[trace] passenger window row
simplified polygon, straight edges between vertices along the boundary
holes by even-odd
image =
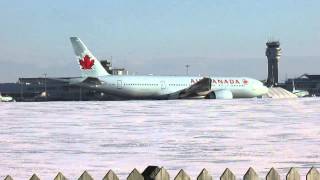
[[[189,86],[186,84],[169,84],[169,86]]]
[[[158,86],[158,84],[146,84],[132,83],[124,83],[125,86]]]
[[[236,85],[230,84],[232,85],[228,84],[214,84],[211,86],[226,86],[227,85],[233,87],[242,87],[245,85]]]

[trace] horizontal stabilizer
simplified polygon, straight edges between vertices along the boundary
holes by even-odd
[[[102,84],[102,83],[98,78],[92,77],[76,77],[72,78],[47,78],[49,79],[58,81],[67,83],[71,85],[84,86],[97,86]]]
[[[84,81],[83,81],[80,83],[91,86],[93,85],[98,86],[96,85],[101,85],[102,84],[100,80],[97,78],[91,77],[86,78]]]

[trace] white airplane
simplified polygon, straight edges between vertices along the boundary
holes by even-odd
[[[218,99],[247,98],[262,96],[268,92],[268,88],[263,85],[260,81],[251,78],[243,77],[209,77],[187,76],[126,76],[110,75],[93,55],[81,40],[77,37],[71,37],[70,39],[82,73],[82,78],[73,79],[70,83],[89,87],[113,95],[120,97],[123,99],[182,99],[195,98]]]
[[[0,102],[14,102],[15,100],[10,96],[2,96],[0,92]]]
[[[299,97],[305,97],[309,95],[309,92],[304,90],[297,90],[295,87],[294,81],[292,78],[292,84],[293,88],[292,93],[298,96]]]

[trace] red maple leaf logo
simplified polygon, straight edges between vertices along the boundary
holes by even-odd
[[[92,61],[88,55],[86,55],[83,57],[83,61],[82,59],[79,59],[79,62],[81,66],[81,68],[86,70],[87,69],[92,69],[93,64],[94,66],[94,62],[93,58]]]
[[[250,82],[249,81],[245,79],[243,79],[243,84],[246,85]]]

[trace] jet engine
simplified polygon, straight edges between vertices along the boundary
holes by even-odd
[[[229,90],[216,90],[218,91],[213,91],[208,94],[207,94],[205,98],[208,99],[233,99],[233,95],[231,91]]]

